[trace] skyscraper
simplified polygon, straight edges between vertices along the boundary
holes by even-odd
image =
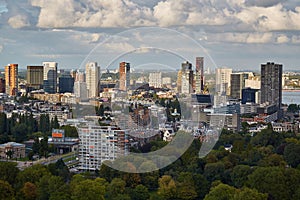
[[[202,93],[202,92],[204,89],[204,67],[203,69],[204,62],[204,58],[202,57],[196,57],[196,65],[195,82],[195,92],[198,94]]]
[[[245,88],[245,81],[248,77],[248,73],[235,73],[231,74],[231,88],[230,96],[235,99],[241,99],[242,97],[242,89]]]
[[[125,91],[129,88],[130,84],[130,63],[122,62],[121,62],[119,66],[119,78],[120,80],[119,85],[119,89],[123,91]]]
[[[62,74],[60,78],[59,76],[59,93],[73,93],[74,91],[74,78],[69,74]]]
[[[43,62],[43,66],[44,68],[43,72],[44,74],[43,78],[44,82],[44,91],[48,93],[53,94],[57,92],[57,65],[59,65],[55,62]]]
[[[88,93],[88,97],[90,98],[94,98],[99,96],[100,77],[100,66],[97,65],[97,62],[91,62],[86,64],[86,81]]]
[[[282,64],[277,64],[269,62],[261,65],[261,102],[262,104],[271,105],[276,105],[278,110],[281,108],[282,98],[282,68],[283,68]]]
[[[230,94],[231,80],[232,69],[226,68],[217,68],[216,71],[216,92],[220,94],[221,95],[228,95]]]
[[[149,86],[152,87],[157,88],[161,88],[162,86],[162,73],[160,72],[152,72],[154,73],[150,73],[149,76]]]
[[[5,83],[6,93],[11,96],[16,96],[18,93],[18,64],[10,64],[7,66],[5,66]]]
[[[192,64],[187,61],[184,63],[182,63],[181,70],[181,93],[185,94],[189,94],[193,93],[193,75]]]
[[[44,88],[43,87],[43,75],[44,77],[43,70],[43,66],[27,66],[27,87],[28,91],[36,90]]]

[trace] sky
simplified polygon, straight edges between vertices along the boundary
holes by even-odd
[[[113,68],[121,61],[129,61],[132,67],[137,69],[146,68],[160,69],[168,67],[174,69],[180,67],[180,63],[186,60],[194,64],[196,55],[205,57],[205,68],[224,67],[229,67],[235,70],[260,70],[260,64],[270,61],[283,64],[285,70],[300,70],[300,0],[294,0],[154,0],[6,0],[0,0],[0,65],[4,67],[9,63],[18,63],[20,68],[25,69],[27,65],[39,65],[44,61],[56,61],[61,69],[78,69],[83,67],[86,62],[95,61],[103,68]]]

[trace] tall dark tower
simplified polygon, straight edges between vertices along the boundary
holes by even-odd
[[[202,57],[196,57],[196,66],[195,83],[195,92],[199,94],[200,92],[201,94],[204,89],[204,67],[203,69],[204,63],[204,58]]]
[[[268,62],[267,64],[262,64],[261,67],[261,102],[262,104],[271,105],[276,105],[278,110],[280,110],[282,101],[282,71],[283,65],[281,64],[272,63]]]

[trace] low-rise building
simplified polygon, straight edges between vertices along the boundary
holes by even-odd
[[[24,158],[25,156],[25,145],[23,144],[18,143],[14,142],[7,142],[9,143],[1,144],[0,145],[0,158]],[[12,153],[7,153],[10,152]]]

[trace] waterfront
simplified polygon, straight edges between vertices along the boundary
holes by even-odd
[[[283,89],[282,94],[282,103],[285,104],[300,104],[300,92],[299,90],[295,91],[284,91]]]

